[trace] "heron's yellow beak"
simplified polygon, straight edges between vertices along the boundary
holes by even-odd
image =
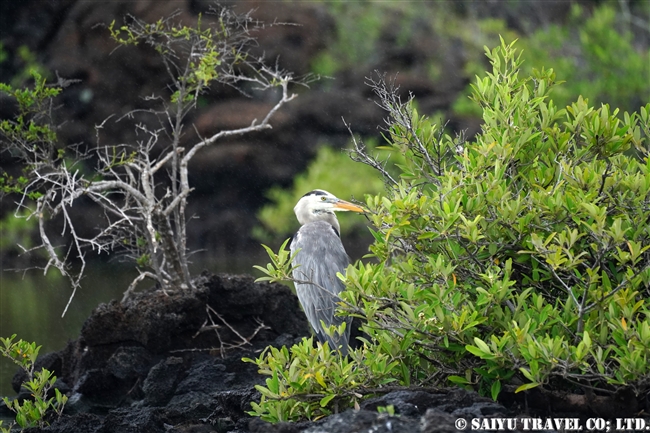
[[[336,210],[349,211],[364,213],[365,211],[364,209],[360,207],[349,202],[342,200],[340,200],[335,203],[334,202],[334,207]]]

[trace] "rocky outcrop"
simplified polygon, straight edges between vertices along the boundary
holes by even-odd
[[[279,345],[290,344],[309,334],[309,327],[296,298],[286,286],[275,284],[256,284],[251,276],[213,275],[205,273],[195,280],[195,287],[190,290],[164,291],[154,289],[134,295],[124,303],[114,301],[97,307],[83,325],[79,338],[69,343],[62,351],[40,356],[37,366],[51,369],[58,378],[57,387],[69,395],[69,400],[63,417],[45,431],[89,432],[167,431],[164,426],[169,425],[186,432],[193,425],[206,426],[219,425],[246,428],[249,418],[246,413],[253,398],[258,398],[253,385],[264,382],[255,365],[242,362],[241,357],[254,357],[269,344]],[[25,376],[17,374],[12,383],[17,393]]]

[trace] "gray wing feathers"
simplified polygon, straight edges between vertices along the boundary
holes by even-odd
[[[347,354],[350,328],[350,321],[334,314],[340,299],[338,295],[345,288],[343,282],[335,275],[339,272],[343,273],[349,264],[349,259],[340,239],[331,225],[323,221],[317,221],[303,225],[295,236],[290,247],[292,254],[300,248],[292,264],[300,266],[293,271],[293,278],[304,282],[295,284],[297,295],[308,319],[320,342],[329,341],[330,348],[334,349],[340,346],[343,354]],[[320,324],[321,320],[328,326],[334,324],[338,326],[346,320],[347,324],[345,335],[333,339],[325,335]]]

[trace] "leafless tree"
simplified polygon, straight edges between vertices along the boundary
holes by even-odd
[[[153,95],[146,98],[155,108],[131,112],[117,120],[135,122],[137,142],[112,145],[102,145],[101,132],[110,118],[97,127],[97,143],[58,151],[55,138],[44,133],[37,144],[33,135],[2,133],[2,150],[19,157],[29,169],[28,181],[22,185],[17,215],[29,208],[29,218],[37,218],[41,244],[36,248],[45,250],[48,261],[44,268],[45,273],[53,266],[71,281],[72,290],[64,315],[81,283],[88,251],[113,254],[120,251],[136,262],[139,273],[123,296],[125,300],[141,280],[151,278],[162,288],[191,288],[192,281],[188,268],[188,251],[186,241],[186,204],[192,189],[188,180],[188,163],[201,149],[227,137],[271,128],[270,118],[284,105],[296,96],[289,91],[290,84],[307,84],[314,76],[295,78],[292,74],[251,55],[250,48],[256,42],[253,33],[266,25],[245,14],[237,14],[228,8],[214,7],[207,18],[200,19],[195,27],[187,27],[175,22],[178,14],[154,23],[147,23],[130,16],[125,18],[126,24],[118,27],[113,23],[108,29],[119,46],[145,44],[153,48],[160,56],[170,80],[168,97]],[[203,137],[185,148],[181,146],[186,117],[196,106],[199,95],[215,83],[258,91],[279,90],[275,104],[262,119],[256,119],[246,127],[221,131],[209,137]],[[68,210],[82,197],[91,198],[103,211],[103,223],[93,237],[83,237],[76,229],[77,222]],[[41,125],[51,121],[52,99],[44,98],[38,107],[31,106],[30,124]],[[63,220],[63,234],[72,242],[64,247],[54,245],[46,220],[57,217]],[[138,120],[143,116],[154,118],[155,122]],[[91,161],[96,165],[89,174],[87,164]],[[80,267],[69,264],[77,259]]]

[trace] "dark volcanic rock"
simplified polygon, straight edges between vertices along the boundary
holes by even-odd
[[[301,431],[305,433],[333,433],[350,432],[371,431],[375,433],[410,432],[415,432],[419,431],[419,419],[411,417],[406,417],[390,416],[376,412],[361,410],[357,411],[349,410],[340,415],[330,417],[321,423],[310,427]]]
[[[441,394],[437,394],[421,391],[394,391],[383,396],[369,399],[364,402],[360,408],[376,412],[378,407],[385,407],[391,405],[395,408],[396,413],[409,416],[418,415],[423,415],[428,408],[435,407],[439,407],[447,402],[452,400],[447,393]]]
[[[392,392],[380,397],[369,399],[363,403],[360,410],[348,410],[340,414],[332,415],[314,423],[280,423],[273,425],[256,419],[249,423],[250,432],[269,433],[349,433],[356,432],[391,433],[416,433],[457,432],[456,421],[461,418],[469,421],[476,417],[513,417],[512,413],[503,406],[472,392],[459,389],[457,390],[441,390],[437,392],[421,391],[402,391]],[[395,415],[377,412],[378,407],[391,406],[395,409]]]
[[[173,396],[181,375],[185,373],[186,367],[184,365],[183,358],[172,356],[161,361],[153,367],[152,367],[143,384],[142,389],[145,396],[144,404],[151,406],[164,406]]]
[[[137,294],[123,304],[116,301],[100,305],[85,322],[80,337],[60,352],[47,354],[39,358],[38,365],[52,370],[61,380],[58,384],[70,397],[64,416],[44,430],[54,432],[154,432],[187,431],[228,431],[247,426],[250,403],[258,395],[253,386],[263,380],[253,364],[241,362],[242,356],[253,357],[263,348],[275,341],[282,341],[289,345],[309,333],[308,325],[295,297],[287,287],[277,284],[256,284],[250,276],[215,275],[205,274],[195,280],[195,289],[163,292],[155,289]],[[15,381],[22,380],[17,374]]]

